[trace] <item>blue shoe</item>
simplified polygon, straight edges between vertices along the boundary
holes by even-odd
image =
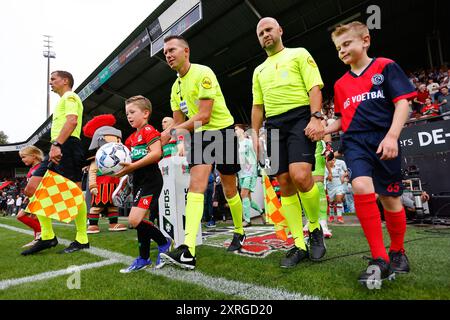
[[[161,268],[165,265],[165,261],[162,259],[161,258],[161,253],[168,253],[172,246],[172,239],[170,238],[165,238],[167,239],[167,243],[165,245],[159,246],[158,247],[158,253],[155,268],[157,268],[157,269]]]
[[[216,226],[216,224],[214,220],[212,220],[210,221],[206,224],[207,229],[208,228],[215,228]]]
[[[152,263],[150,259],[147,260],[142,258],[139,255],[139,257],[135,259],[131,265],[127,268],[123,269],[120,270],[120,273],[128,273],[138,271],[147,268]]]

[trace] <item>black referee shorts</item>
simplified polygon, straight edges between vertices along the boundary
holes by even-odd
[[[289,164],[302,162],[312,164],[312,170],[314,170],[315,164],[315,151],[316,143],[306,136],[304,130],[310,121],[311,115],[310,106],[302,106],[279,115],[267,118],[266,122],[267,134],[267,142],[268,154],[271,164],[272,172],[277,175],[284,173],[289,171]]]
[[[233,126],[219,130],[211,130],[192,133],[190,137],[186,137],[186,155],[188,164],[192,167],[201,164],[208,164],[215,165],[217,169],[221,174],[230,175],[238,173],[241,169],[239,162],[238,149],[238,141]]]
[[[84,161],[84,154],[80,139],[73,137],[69,137],[66,141],[61,148],[62,155],[60,163],[56,165],[49,161],[49,156],[47,155],[42,162],[40,166],[33,174],[33,176],[43,177],[48,168],[49,169],[61,175],[74,182],[81,182],[82,176],[82,168]]]

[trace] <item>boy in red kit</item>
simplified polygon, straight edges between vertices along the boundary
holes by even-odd
[[[19,155],[21,158],[23,163],[28,166],[31,167],[27,175],[27,179],[29,180],[33,174],[39,167],[44,157],[43,152],[38,148],[34,146],[26,146],[19,151]],[[30,247],[34,245],[40,237],[41,233],[41,227],[39,221],[36,216],[31,214],[27,214],[22,208],[17,215],[17,219],[34,230],[34,240],[26,244],[22,247]]]
[[[344,133],[341,138],[344,154],[353,188],[356,212],[371,251],[372,258],[367,269],[362,272],[358,281],[370,288],[380,288],[382,281],[395,278],[395,273],[409,273],[409,263],[404,251],[404,237],[406,230],[406,216],[400,198],[402,191],[401,158],[398,138],[408,117],[409,107],[408,100],[416,97],[417,93],[405,74],[394,61],[384,58],[369,58],[367,53],[371,40],[367,26],[359,22],[352,22],[346,25],[338,26],[332,34],[332,39],[338,52],[339,59],[352,68],[335,83],[335,112],[339,119],[325,129],[325,135],[341,129]],[[381,218],[376,202],[375,193],[378,193],[383,206],[386,225],[391,241],[389,252],[387,254],[383,241]]]
[[[131,152],[132,163],[121,163],[125,166],[121,171],[117,173],[118,178],[127,174],[132,177],[134,202],[130,213],[128,217],[128,221],[131,226],[137,230],[139,249],[139,256],[128,268],[120,270],[121,273],[127,273],[143,269],[152,264],[150,257],[150,242],[152,238],[158,244],[158,253],[155,268],[163,267],[164,263],[160,256],[161,253],[165,253],[170,249],[172,242],[170,238],[165,238],[161,231],[149,220],[150,213],[158,209],[158,201],[163,184],[163,179],[159,168],[158,163],[162,156],[162,151],[160,137],[160,133],[147,123],[151,115],[152,109],[150,101],[146,98],[142,96],[135,96],[126,100],[125,104],[127,119],[130,125],[137,130],[129,136],[125,143]]]

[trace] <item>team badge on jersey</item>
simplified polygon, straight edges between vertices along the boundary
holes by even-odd
[[[202,87],[206,89],[210,89],[212,86],[212,82],[210,78],[206,77],[204,77],[201,83]]]
[[[313,67],[317,68],[317,65],[312,57],[313,56],[309,56],[307,59],[308,64],[309,64]]]
[[[180,104],[180,110],[186,115],[188,115],[188,109],[186,101],[181,101]]]
[[[137,207],[143,209],[147,210],[151,207],[150,206],[152,199],[153,196],[151,195],[149,196],[145,196],[139,199],[139,201],[137,205]]]
[[[350,98],[348,98],[344,103],[344,109],[346,109],[350,106],[351,102],[350,103]]]
[[[381,74],[375,74],[372,78],[372,83],[375,85],[381,85],[384,81],[384,76]]]

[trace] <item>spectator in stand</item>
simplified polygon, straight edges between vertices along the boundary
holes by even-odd
[[[443,85],[447,86],[448,89],[450,89],[450,68],[447,72],[447,74],[444,78],[443,81]]]
[[[22,205],[22,202],[23,200],[20,194],[19,193],[16,197],[15,204],[16,207],[13,215],[14,216],[18,214]]]
[[[6,192],[2,192],[1,196],[0,197],[0,212],[2,212],[3,216],[6,216],[7,202],[7,197]]]
[[[439,92],[439,87],[440,87],[438,83],[434,82],[434,79],[430,78],[428,81],[427,90],[428,90],[430,95],[432,99],[433,104],[435,100],[435,94]]]
[[[13,216],[14,212],[15,201],[12,195],[8,195],[7,200],[7,215],[9,215]]]
[[[421,110],[422,117],[426,117],[437,116],[439,115],[439,106],[433,103],[432,102],[431,98],[427,98],[424,105]]]
[[[430,97],[429,91],[427,89],[425,84],[420,84],[418,88],[417,95],[417,97],[413,100],[416,105],[414,109],[416,115],[420,116],[423,105],[425,105],[425,100]]]
[[[421,70],[418,76],[419,82],[424,82],[422,83],[426,82],[427,77],[425,71],[426,70]]]
[[[440,114],[444,114],[445,113],[450,112],[450,97],[449,90],[446,86],[442,86],[440,90],[441,94],[438,99],[438,103]],[[446,119],[450,118],[450,114],[449,116],[445,116],[444,119]]]
[[[411,72],[409,75],[409,79],[412,85],[416,86],[419,81],[419,80],[414,73]]]

